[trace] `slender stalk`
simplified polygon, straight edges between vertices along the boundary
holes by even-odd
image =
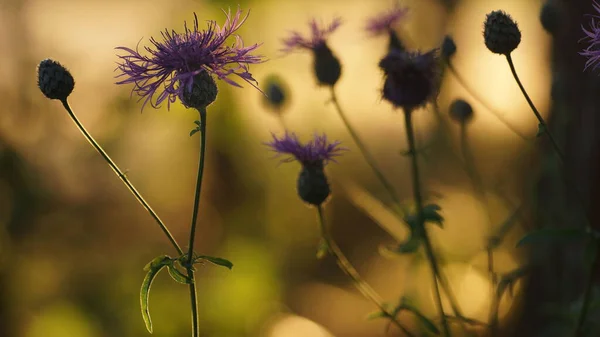
[[[400,216],[403,212],[397,209],[401,203],[400,200],[391,184],[379,169],[373,156],[368,150],[348,120],[338,100],[334,86],[331,86],[331,98],[339,115],[367,163],[383,186],[394,204],[394,209]]]
[[[595,248],[594,257],[592,263],[588,271],[589,273],[588,280],[587,278],[585,288],[584,290],[582,308],[578,316],[576,328],[574,333],[574,337],[578,337],[583,336],[583,329],[591,303],[592,297],[592,293],[594,282],[594,268],[600,258],[600,251],[596,242],[589,243],[595,245],[594,250]],[[590,240],[596,240],[594,237]]]
[[[406,130],[412,167],[413,193],[417,210],[417,222],[422,233],[426,253],[432,270],[433,279],[433,283],[438,310],[443,327],[444,335],[448,337],[451,335],[446,315],[444,312],[438,281],[439,276],[441,280],[441,273],[433,249],[432,245],[425,226],[423,215],[423,199],[421,194],[419,173],[417,160],[415,139],[412,121],[412,109],[405,109],[404,113]]]
[[[198,308],[195,283],[195,278],[193,264],[193,256],[195,236],[196,227],[197,227],[198,212],[201,193],[202,181],[204,168],[206,147],[206,108],[199,109],[200,119],[199,129],[200,131],[200,151],[197,177],[190,230],[189,245],[187,256],[188,259],[186,268],[191,281],[189,285],[190,297],[192,309],[192,315],[193,337],[199,337],[198,316]]]
[[[493,222],[488,205],[483,182],[476,169],[474,156],[469,147],[468,140],[467,129],[468,125],[465,123],[461,123],[460,128],[460,145],[465,165],[466,170],[472,184],[473,189],[477,196],[484,204],[488,220],[489,226],[493,227]],[[488,272],[490,283],[490,313],[489,324],[490,336],[492,337],[496,336],[497,324],[497,318],[491,315],[498,315],[493,308],[495,304],[493,298],[495,297],[497,280],[494,268],[494,254],[493,249],[489,243],[486,248],[487,252]]]
[[[183,252],[175,239],[166,226],[156,213],[144,199],[131,183],[126,176],[118,167],[103,149],[88,132],[78,119],[72,110],[66,99],[61,101],[71,118],[88,141],[104,159],[130,191],[148,212],[160,227],[163,232],[177,251],[179,255],[183,255]]]
[[[378,309],[408,336],[411,337],[416,337],[402,325],[393,314],[386,309],[380,297],[360,275],[343,253],[333,238],[325,224],[325,221],[322,206],[318,206],[317,209],[319,227],[320,225],[321,235],[330,253],[332,254],[339,266],[353,281],[358,290],[368,299],[376,305]]]

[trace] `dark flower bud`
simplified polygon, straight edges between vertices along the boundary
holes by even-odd
[[[38,67],[38,86],[43,94],[48,98],[53,99],[66,100],[73,90],[75,82],[72,76],[68,70],[58,62],[50,59],[46,59],[41,61]]]
[[[339,61],[328,46],[324,42],[314,47],[313,51],[314,53],[314,68],[315,74],[320,85],[334,86],[339,79],[341,74],[341,65]]]
[[[486,47],[492,52],[497,54],[508,55],[518,46],[521,40],[521,33],[516,22],[508,14],[503,11],[493,11],[487,15],[484,25],[484,39]]]
[[[194,76],[191,88],[185,87],[181,92],[180,99],[186,107],[190,108],[203,109],[215,101],[218,93],[217,85],[211,75],[207,71],[203,71]],[[179,85],[186,85],[182,83]]]
[[[465,124],[471,120],[473,116],[473,110],[470,104],[464,100],[460,99],[457,99],[452,102],[449,109],[450,117],[454,120],[461,124]]]
[[[540,14],[540,21],[544,29],[549,33],[553,35],[558,31],[560,20],[560,13],[556,1],[548,0],[542,7]]]
[[[441,48],[441,54],[444,59],[444,60],[448,60],[456,53],[457,47],[454,41],[451,36],[447,35],[446,35],[442,43]]]
[[[405,51],[406,49],[404,45],[400,39],[399,38],[397,34],[394,30],[390,30],[389,33],[389,38],[390,38],[389,42],[388,51],[396,50],[399,51]]]
[[[316,162],[304,165],[298,178],[297,185],[298,194],[302,200],[312,205],[319,206],[326,200],[330,193],[330,189],[328,181],[324,171],[323,161]]]
[[[266,105],[274,110],[275,112],[280,113],[284,106],[289,100],[288,89],[280,79],[274,76],[270,76],[266,81],[266,84],[263,90],[265,91],[264,101]]]

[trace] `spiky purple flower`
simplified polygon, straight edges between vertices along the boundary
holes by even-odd
[[[282,40],[285,46],[285,48],[281,50],[285,52],[290,52],[296,49],[305,49],[312,50],[326,43],[326,38],[338,28],[342,23],[342,19],[337,16],[328,27],[322,27],[317,23],[316,19],[313,19],[309,22],[311,33],[309,37],[303,37],[299,32],[293,31],[290,37]]]
[[[143,48],[149,53],[148,57],[141,55],[139,51],[124,47],[115,48],[127,53],[119,56],[121,62],[117,69],[122,73],[116,77],[126,77],[116,84],[125,84],[134,83],[133,91],[145,99],[142,109],[149,102],[156,109],[163,101],[167,100],[169,106],[186,91],[191,92],[195,77],[203,72],[212,75],[234,86],[242,87],[228,76],[235,75],[258,89],[257,82],[249,71],[248,65],[264,62],[263,57],[251,54],[260,44],[244,47],[241,37],[235,33],[247,19],[249,12],[243,18],[239,7],[234,16],[231,11],[225,12],[226,20],[221,28],[215,21],[208,21],[208,26],[206,30],[200,30],[197,16],[194,12],[194,25],[190,30],[184,22],[184,33],[179,33],[167,29],[161,33],[164,41],[160,42],[153,38],[149,41],[155,46]],[[230,45],[224,44],[229,37],[234,37],[235,41]]]
[[[377,36],[390,33],[393,29],[393,27],[407,15],[408,11],[408,7],[401,7],[397,6],[389,10],[379,14],[369,19],[365,28],[372,36]]]
[[[600,22],[598,22],[594,19],[600,19],[600,15],[587,14],[592,17],[589,29],[586,29],[582,24],[582,29],[586,36],[585,36],[579,41],[585,41],[590,43],[588,47],[581,52],[579,54],[588,58],[585,65],[584,70],[585,71],[591,66],[593,66],[593,70],[596,70],[600,65]],[[600,5],[594,0],[593,5],[594,9],[600,14]]]
[[[291,155],[280,162],[291,162],[295,160],[299,161],[303,166],[311,166],[317,164],[325,164],[329,161],[335,162],[334,157],[341,155],[340,152],[348,149],[339,146],[339,141],[329,143],[325,134],[320,135],[315,134],[311,140],[304,144],[299,140],[295,133],[287,132],[282,138],[278,138],[272,133],[273,141],[264,144],[271,147],[273,151],[277,153],[276,157],[284,155]]]
[[[393,50],[379,62],[379,67],[384,71],[385,79],[383,90],[383,98],[389,101],[396,107],[407,109],[413,109],[426,104],[428,101],[436,96],[438,89],[438,49],[434,49],[426,53],[401,51]]]

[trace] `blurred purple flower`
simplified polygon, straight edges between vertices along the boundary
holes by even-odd
[[[184,89],[191,90],[195,76],[204,71],[234,86],[242,87],[227,76],[236,75],[259,90],[254,79],[249,71],[248,65],[264,62],[263,56],[250,55],[260,44],[244,47],[241,37],[235,33],[248,18],[249,12],[243,18],[239,7],[234,16],[231,11],[225,12],[226,20],[222,28],[211,19],[206,30],[200,30],[197,17],[194,12],[194,25],[190,30],[184,22],[184,33],[179,33],[166,29],[161,34],[164,41],[159,42],[153,38],[149,39],[155,48],[147,47],[143,48],[151,55],[143,57],[138,51],[138,46],[135,50],[125,47],[115,48],[125,51],[127,55],[117,55],[121,60],[117,69],[122,73],[116,77],[126,77],[116,84],[124,84],[135,83],[132,91],[145,98],[142,108],[149,102],[155,109],[166,99],[169,107],[183,93]],[[235,37],[235,42],[229,46],[225,45],[226,38]],[[152,99],[157,94],[155,103]]]
[[[321,28],[315,19],[311,20],[309,24],[311,29],[311,37],[305,38],[299,33],[294,31],[289,38],[283,39],[284,46],[286,47],[281,50],[287,53],[292,51],[295,49],[307,49],[312,50],[325,44],[326,38],[338,28],[342,22],[340,17],[334,19],[332,23],[327,28]]]
[[[320,136],[315,134],[312,140],[305,144],[301,143],[295,133],[286,133],[282,138],[278,138],[272,133],[273,141],[264,144],[272,148],[273,151],[277,153],[276,157],[284,155],[291,155],[291,157],[284,158],[280,162],[291,162],[295,160],[299,161],[303,166],[318,164],[325,164],[329,161],[337,162],[332,158],[341,155],[339,152],[349,150],[339,146],[341,142],[337,141],[329,143],[325,134]]]
[[[368,20],[365,28],[372,36],[376,36],[388,33],[393,30],[393,26],[397,24],[401,20],[405,17],[408,12],[408,8],[396,6],[392,9],[385,12],[381,13],[374,17]]]
[[[426,53],[399,51],[392,51],[380,61],[379,66],[384,72],[385,78],[383,93],[383,98],[391,102],[394,106],[406,109],[413,109],[426,104],[428,101],[436,96],[438,88],[438,63],[437,48]]]
[[[600,64],[600,22],[596,22],[595,18],[596,19],[600,19],[600,15],[587,14],[592,17],[590,24],[590,28],[586,29],[582,24],[582,29],[586,36],[579,40],[584,41],[591,43],[588,47],[581,52],[579,54],[588,58],[585,65],[584,70],[585,71],[591,66],[593,66],[593,70],[596,70]],[[600,14],[600,5],[594,0],[593,5],[594,9]]]

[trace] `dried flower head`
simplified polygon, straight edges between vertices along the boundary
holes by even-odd
[[[321,164],[322,165],[326,164],[330,161],[335,161],[334,157],[341,155],[340,152],[348,149],[339,146],[341,142],[337,141],[329,143],[325,134],[319,135],[315,134],[313,138],[305,144],[301,143],[295,133],[286,132],[282,138],[278,138],[272,133],[273,141],[269,143],[264,144],[270,147],[278,154],[275,156],[288,155],[292,156],[281,160],[281,162],[291,162],[295,160],[299,161],[304,166],[308,166]]]
[[[507,55],[517,48],[521,40],[521,33],[516,22],[512,19],[510,15],[503,11],[498,10],[487,14],[485,23],[484,24],[484,39],[486,47],[492,52],[498,54]]]
[[[437,94],[438,88],[438,63],[437,48],[426,53],[401,51],[392,51],[380,61],[379,66],[384,72],[385,78],[383,90],[383,98],[391,102],[394,106],[410,110],[426,104],[429,100],[434,98]]]
[[[588,14],[592,18],[588,30],[582,24],[582,29],[585,35],[580,41],[584,41],[589,43],[588,47],[578,54],[586,57],[587,59],[584,69],[585,72],[590,66],[593,66],[593,70],[596,70],[600,64],[600,22],[597,22],[596,19],[600,19],[600,15]],[[600,5],[594,0],[593,6],[596,12],[600,14]]]
[[[184,32],[179,33],[167,30],[161,33],[164,41],[160,42],[151,37],[150,41],[155,48],[145,47],[150,56],[142,56],[139,51],[124,47],[115,48],[127,53],[119,56],[120,62],[117,69],[122,73],[116,77],[126,77],[116,84],[136,84],[132,90],[145,99],[143,107],[149,102],[155,108],[167,99],[168,106],[187,91],[192,92],[195,77],[204,72],[237,87],[242,87],[228,76],[235,75],[257,88],[256,82],[249,70],[248,65],[264,62],[264,57],[250,54],[260,45],[244,46],[241,37],[235,33],[247,19],[249,12],[243,18],[239,7],[234,16],[231,11],[225,12],[226,20],[221,28],[215,21],[208,21],[208,26],[206,30],[200,30],[197,16],[194,12],[194,26],[190,29],[184,23]],[[224,44],[229,37],[235,37],[235,42],[230,45]]]
[[[341,75],[341,65],[338,59],[326,43],[326,38],[338,28],[341,24],[341,19],[337,17],[326,29],[319,26],[314,18],[310,23],[311,33],[310,37],[304,38],[299,32],[293,32],[289,38],[283,40],[285,47],[281,50],[286,53],[299,49],[307,49],[313,51],[314,60],[313,69],[319,85],[333,86],[339,79]]]
[[[405,18],[409,10],[406,7],[405,8],[397,6],[392,9],[385,12],[379,14],[373,17],[368,20],[365,29],[373,36],[377,36],[387,34],[391,31],[393,31],[394,26],[404,18]]]
[[[73,90],[74,88],[74,79],[68,70],[58,62],[50,59],[44,59],[38,66],[38,86],[42,92],[47,98],[54,99],[58,99],[62,101],[66,100]]]

